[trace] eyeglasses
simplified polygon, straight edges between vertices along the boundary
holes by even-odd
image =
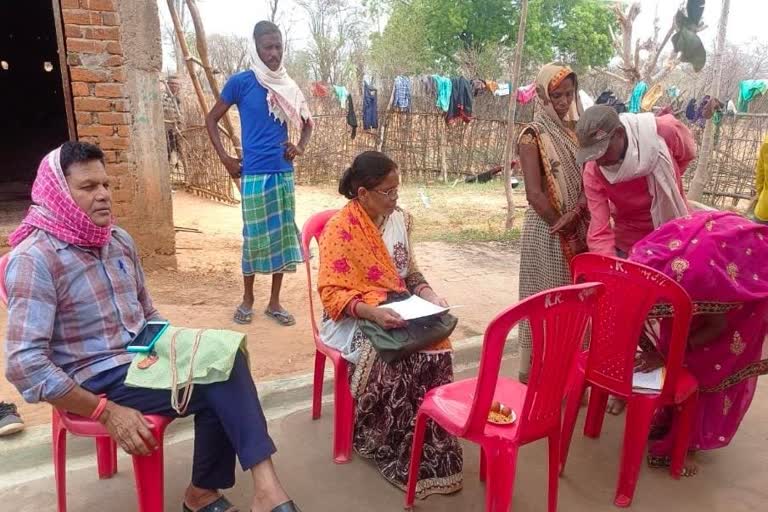
[[[385,196],[390,200],[396,200],[399,196],[399,191],[397,187],[384,191],[373,189],[372,191]]]

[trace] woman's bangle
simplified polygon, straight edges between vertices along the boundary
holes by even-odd
[[[106,409],[108,400],[107,400],[106,396],[101,396],[97,405],[93,412],[90,414],[90,419],[94,421],[98,421],[101,416]]]
[[[432,290],[430,286],[426,283],[423,283],[419,285],[414,289],[414,294],[420,297],[421,297],[422,292],[427,289],[428,289]]]
[[[350,316],[357,319],[359,316],[356,310],[358,305],[362,302],[360,298],[356,297],[350,301],[348,308],[348,312]]]

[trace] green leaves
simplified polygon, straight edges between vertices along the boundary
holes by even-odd
[[[515,43],[519,24],[520,0],[389,0],[390,16],[383,33],[372,36],[373,64],[381,71],[399,68],[398,73],[418,73],[424,71],[453,72],[460,66],[466,67],[467,56],[475,55],[479,61],[470,66],[479,72],[505,68],[505,58]],[[524,58],[528,63],[540,64],[558,59],[582,69],[607,64],[613,53],[609,29],[616,21],[607,3],[597,0],[530,0]]]

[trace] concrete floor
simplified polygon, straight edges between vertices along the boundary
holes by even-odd
[[[766,510],[768,499],[768,403],[768,382],[759,387],[752,407],[731,447],[699,456],[700,474],[694,478],[674,481],[664,471],[643,469],[632,509],[636,512],[748,512]],[[385,482],[371,465],[357,456],[348,465],[333,465],[331,458],[331,430],[332,406],[326,406],[322,419],[313,423],[307,410],[270,423],[270,430],[279,450],[275,462],[280,476],[289,493],[305,512],[362,511],[382,512],[402,510],[404,494]],[[566,475],[560,481],[560,511],[607,512],[617,510],[612,506],[623,418],[606,419],[602,439],[591,440],[575,435]],[[128,457],[120,457],[120,473],[110,480],[98,481],[95,468],[75,470],[68,474],[68,500],[70,512],[101,510],[127,512],[136,510],[132,471]],[[546,511],[546,443],[539,442],[523,448],[520,453],[513,507],[516,512]],[[483,511],[484,487],[478,480],[478,449],[465,443],[465,487],[460,493],[449,497],[436,496],[417,503],[416,510],[427,512]],[[0,492],[0,511],[31,512],[55,510],[55,496],[52,478],[45,477]],[[181,510],[180,496],[188,482],[191,465],[192,441],[184,441],[166,448],[166,511]],[[237,506],[248,507],[251,482],[247,475],[239,473],[237,486],[226,494]]]

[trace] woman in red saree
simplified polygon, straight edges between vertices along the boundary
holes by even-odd
[[[699,382],[700,392],[694,430],[691,437],[690,452],[720,448],[728,445],[736,433],[750,405],[755,392],[757,376],[768,373],[768,360],[762,359],[764,339],[768,330],[768,273],[764,264],[768,259],[768,227],[751,222],[736,214],[727,212],[701,212],[667,223],[635,244],[630,255],[631,260],[649,266],[674,278],[687,290],[695,305],[685,364]],[[649,465],[667,466],[672,445],[667,411],[660,411],[656,418],[649,453]],[[662,365],[668,341],[663,319],[673,313],[657,306],[653,316],[661,320],[661,329],[653,347],[646,346],[638,359],[638,369],[651,370]],[[689,463],[688,474],[695,474],[695,466]]]
[[[389,292],[409,292],[438,305],[447,305],[431,288],[416,265],[410,238],[412,217],[397,207],[399,176],[397,165],[383,153],[369,151],[359,155],[341,178],[339,192],[350,200],[347,205],[328,222],[320,239],[320,269],[318,287],[324,309],[320,335],[326,344],[340,351],[352,365],[351,390],[356,402],[356,419],[354,433],[354,447],[358,454],[373,461],[386,480],[404,491],[407,482],[412,440],[416,414],[426,392],[433,388],[453,381],[451,344],[447,339],[427,349],[391,363],[384,362],[358,327],[360,318],[374,322],[386,329],[400,327],[405,322],[391,309],[376,307],[385,301]],[[458,491],[462,485],[462,452],[457,440],[431,422],[427,431],[416,496],[422,498],[432,494],[446,494]]]

